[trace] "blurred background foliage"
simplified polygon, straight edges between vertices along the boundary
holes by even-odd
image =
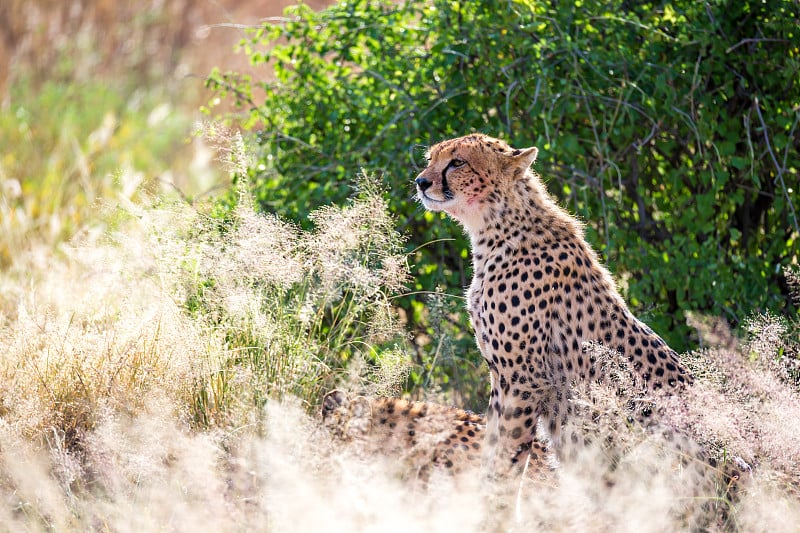
[[[735,324],[757,309],[791,312],[782,267],[798,263],[798,170],[800,166],[800,7],[796,1],[634,2],[611,0],[553,3],[530,1],[455,2],[442,0],[396,3],[358,0],[339,3],[319,12],[300,5],[256,29],[240,45],[253,64],[273,67],[275,76],[267,80],[216,70],[207,82],[219,95],[237,102],[255,138],[257,161],[247,173],[260,207],[306,224],[306,215],[317,206],[346,199],[359,168],[382,172],[400,228],[410,235],[415,291],[434,294],[439,314],[434,322],[419,294],[399,301],[422,342],[442,328],[450,330],[464,359],[445,372],[444,380],[462,378],[464,365],[480,362],[469,335],[456,334],[468,328],[461,295],[469,279],[468,244],[459,228],[442,216],[421,212],[413,199],[412,181],[422,164],[425,146],[476,130],[501,137],[518,147],[537,145],[541,151],[535,167],[560,202],[587,224],[587,237],[610,267],[634,310],[678,349],[685,350],[697,342],[684,317],[688,311],[723,317]],[[430,342],[419,355],[422,365],[441,352],[440,342]],[[450,298],[435,292],[442,286]]]
[[[103,203],[134,199],[144,191],[159,192],[168,188],[162,184],[185,186],[189,181],[189,166],[194,153],[187,142],[191,129],[193,111],[181,106],[178,96],[181,77],[187,76],[189,67],[176,52],[191,41],[192,22],[176,15],[188,2],[165,6],[160,2],[71,2],[7,0],[0,4],[0,228],[0,267],[10,268],[21,251],[38,245],[57,246],[91,222],[99,222],[97,214]],[[195,90],[195,102],[202,92]]]
[[[106,221],[101,208],[149,195],[183,196],[192,201],[218,189],[223,181],[221,172],[211,164],[214,155],[201,139],[192,135],[200,104],[209,97],[202,83],[213,65],[224,64],[243,71],[259,72],[231,55],[232,48],[242,35],[242,30],[224,21],[254,22],[266,15],[280,13],[289,1],[199,0],[144,1],[76,0],[3,0],[0,4],[0,268],[10,268],[21,251],[37,246],[57,247],[87,225]]]

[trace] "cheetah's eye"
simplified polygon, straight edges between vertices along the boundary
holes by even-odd
[[[450,162],[450,166],[456,168],[464,166],[467,163],[463,160],[459,159],[454,159]]]

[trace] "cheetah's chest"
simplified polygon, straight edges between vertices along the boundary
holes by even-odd
[[[486,317],[482,310],[482,304],[484,296],[484,281],[482,277],[474,276],[467,294],[468,310],[471,322],[479,348],[484,357],[487,357],[488,349],[486,345],[488,341],[485,325]]]
[[[522,266],[513,249],[504,248],[481,254],[485,261],[476,262],[474,276],[467,294],[468,309],[476,340],[483,356],[488,362],[490,369],[497,370],[494,365],[502,360],[512,342],[514,347],[525,347],[523,328],[528,328],[520,323],[526,312],[520,310],[521,301],[516,292],[525,292],[521,286]],[[513,312],[517,313],[516,318],[511,316]]]
[[[507,242],[505,246],[485,254],[475,253],[484,260],[475,264],[475,274],[468,293],[468,307],[477,342],[483,356],[497,378],[506,377],[508,381],[522,377],[539,379],[550,354],[566,358],[571,351],[578,351],[584,331],[574,323],[567,328],[565,321],[573,317],[564,316],[557,310],[566,307],[568,298],[562,280],[567,272],[571,273],[569,257],[559,257],[561,253],[554,248],[538,249],[521,239],[512,246]],[[569,349],[565,351],[562,345],[567,342],[569,336]],[[554,340],[561,343],[553,349]],[[565,368],[568,375],[572,368]]]

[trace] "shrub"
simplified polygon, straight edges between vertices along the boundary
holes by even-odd
[[[178,299],[196,320],[221,336],[226,353],[200,393],[195,411],[205,425],[233,416],[258,414],[269,398],[297,397],[309,406],[316,405],[324,392],[342,383],[363,392],[384,394],[400,390],[408,371],[408,354],[391,299],[406,279],[407,269],[399,237],[373,178],[361,176],[357,195],[346,206],[321,208],[311,213],[314,229],[305,231],[273,215],[256,214],[245,191],[225,220],[198,217],[183,241],[188,252],[183,256]]]
[[[214,72],[207,83],[243,106],[260,148],[259,161],[248,172],[259,207],[303,222],[314,207],[346,198],[348,176],[361,167],[381,172],[390,186],[390,205],[415,246],[430,241],[413,253],[415,290],[430,291],[442,283],[457,294],[468,281],[466,241],[455,226],[438,215],[418,213],[412,199],[412,179],[421,160],[422,147],[443,139],[477,130],[506,138],[515,146],[537,145],[541,150],[537,168],[564,205],[587,222],[587,235],[613,269],[633,307],[679,350],[689,346],[690,332],[683,315],[687,311],[708,312],[738,323],[754,309],[787,310],[781,267],[796,261],[800,232],[795,195],[800,158],[800,75],[800,20],[793,2],[773,0],[758,3],[710,2],[637,3],[618,0],[593,0],[582,3],[410,1],[401,4],[356,0],[315,12],[304,6],[289,8],[283,20],[266,23],[241,44],[253,62],[274,65],[274,79],[259,82],[231,73]],[[467,327],[462,313],[458,328]]]

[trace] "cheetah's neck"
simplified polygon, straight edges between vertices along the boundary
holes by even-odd
[[[583,242],[583,230],[579,223],[557,204],[540,183],[533,173],[529,171],[527,178],[514,183],[510,191],[503,195],[494,195],[488,199],[489,204],[484,211],[482,225],[478,228],[468,229],[472,248],[474,272],[477,274],[484,271],[486,265],[495,258],[498,254],[516,250],[524,245],[532,249],[549,246],[554,242],[562,241]]]

